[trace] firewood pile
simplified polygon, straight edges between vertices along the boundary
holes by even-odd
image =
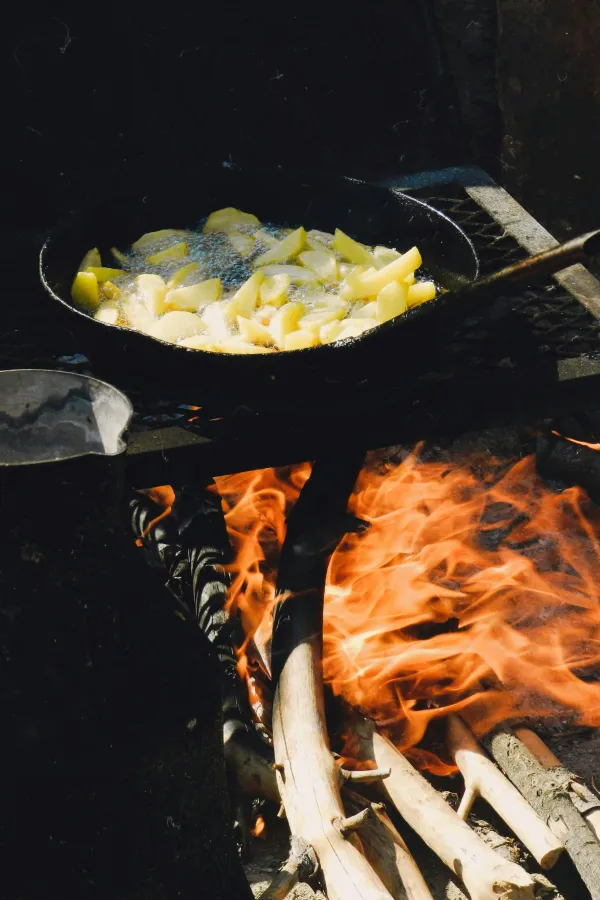
[[[265,653],[264,668],[271,675],[272,709],[265,742],[253,724],[245,686],[237,676],[233,648],[243,641],[237,620],[225,613],[228,583],[224,568],[232,556],[218,498],[207,483],[177,490],[170,516],[148,496],[138,493],[131,502],[131,519],[138,542],[173,594],[181,614],[197,622],[216,648],[222,668],[225,755],[242,846],[247,839],[244,795],[277,804],[290,829],[290,853],[262,897],[269,900],[286,897],[300,880],[321,885],[330,900],[382,900],[392,898],[432,900],[427,871],[421,871],[401,833],[408,826],[439,857],[473,900],[528,900],[542,895],[560,897],[555,881],[567,900],[585,896],[600,900],[600,797],[562,764],[532,729],[499,725],[480,742],[457,712],[447,717],[446,745],[465,785],[457,809],[421,774],[372,721],[351,710],[344,723],[345,747],[353,747],[352,759],[339,759],[332,749],[326,717],[322,667],[322,625],[325,576],[329,555],[345,530],[366,526],[346,515],[347,500],[363,461],[362,454],[317,462],[290,515],[278,569],[272,640]],[[533,863],[528,868],[499,854],[469,825],[469,814],[476,798],[485,799],[530,855]],[[331,542],[307,553],[305,538],[316,518],[327,509]]]

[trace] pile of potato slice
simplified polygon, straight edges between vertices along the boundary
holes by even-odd
[[[158,339],[193,349],[226,353],[267,353],[304,349],[355,337],[437,296],[434,282],[416,280],[415,273],[423,262],[416,246],[404,253],[382,246],[372,248],[361,244],[337,228],[334,234],[301,228],[272,235],[254,215],[232,208],[213,211],[201,229],[207,241],[224,241],[233,257],[248,268],[248,278],[234,287],[224,286],[222,277],[205,277],[203,263],[189,257],[193,232],[171,229],[147,233],[132,245],[129,257],[113,247],[111,252],[119,268],[103,266],[98,249],[86,253],[72,286],[72,301],[103,323],[135,329]],[[139,266],[161,271],[139,271]]]

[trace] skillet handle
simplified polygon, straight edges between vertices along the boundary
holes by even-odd
[[[572,239],[554,248],[514,264],[461,287],[452,293],[457,301],[489,299],[506,294],[510,294],[513,288],[523,286],[553,274],[574,263],[587,261],[589,257],[600,252],[600,230],[596,230]]]

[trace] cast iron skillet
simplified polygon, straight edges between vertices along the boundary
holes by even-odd
[[[104,261],[110,259],[109,248],[115,246],[125,249],[144,232],[165,228],[192,228],[213,209],[231,205],[256,214],[261,221],[333,231],[336,226],[369,245],[381,244],[403,250],[418,245],[428,274],[447,289],[457,289],[478,276],[478,261],[472,242],[454,222],[423,202],[389,189],[347,178],[279,171],[261,172],[222,168],[155,177],[150,185],[107,199],[57,227],[44,245],[40,259],[41,279],[59,313],[67,313],[66,327],[75,332],[83,352],[90,358],[95,373],[122,386],[160,389],[162,394],[219,411],[242,405],[255,409],[319,409],[332,414],[351,408],[357,393],[377,386],[377,397],[402,375],[426,371],[443,346],[447,327],[433,315],[438,300],[422,305],[427,314],[406,315],[401,329],[386,325],[372,331],[370,339],[357,338],[322,347],[263,355],[226,355],[188,349],[156,340],[146,335],[95,321],[71,304],[70,287],[79,261],[90,247],[99,246]]]

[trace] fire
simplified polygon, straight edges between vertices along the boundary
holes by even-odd
[[[600,686],[585,678],[600,659],[600,517],[581,490],[573,488],[555,494],[537,477],[532,456],[512,464],[471,458],[467,463],[422,461],[417,450],[396,464],[382,464],[375,455],[363,469],[350,504],[351,511],[372,524],[366,534],[346,536],[331,558],[327,578],[324,625],[324,677],[335,693],[381,723],[400,749],[409,750],[413,762],[440,772],[448,770],[430,751],[417,747],[430,724],[459,709],[478,735],[500,722],[522,716],[565,718],[584,725],[600,726]],[[246,635],[261,646],[269,640],[278,554],[285,534],[285,517],[311,470],[307,464],[282,470],[266,470],[215,479],[225,506],[227,526],[236,554],[230,604],[241,612]]]

